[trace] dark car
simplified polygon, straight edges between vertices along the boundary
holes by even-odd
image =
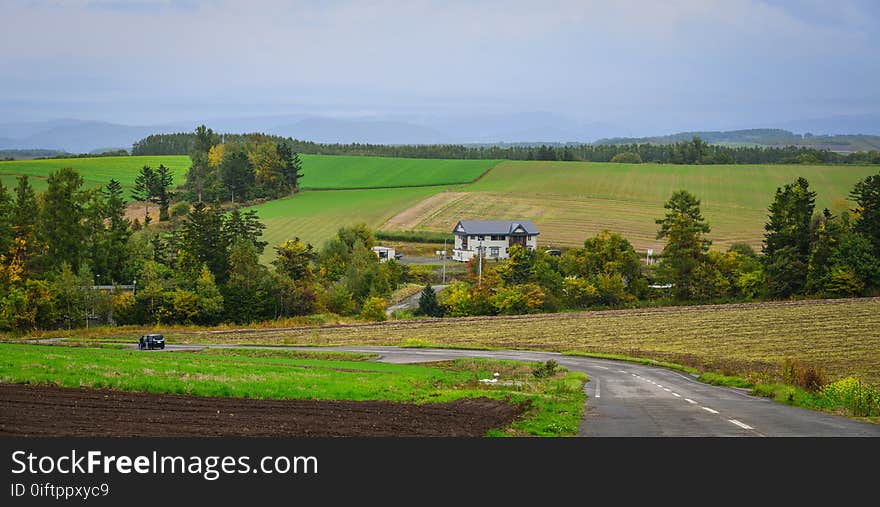
[[[548,254],[554,256],[559,256],[561,255],[561,251],[557,249],[549,249],[545,251]]]
[[[398,260],[400,260],[403,256],[403,254],[401,253],[396,253],[395,255],[395,259]]]
[[[138,347],[140,350],[165,349],[165,340],[164,335],[160,334],[148,334],[140,337]]]

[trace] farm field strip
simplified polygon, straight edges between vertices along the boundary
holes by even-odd
[[[224,333],[196,333],[172,335],[173,341],[182,343],[282,344],[295,345],[385,345],[432,344],[443,346],[597,352],[649,357],[736,375],[761,374],[773,379],[779,375],[781,362],[790,357],[822,365],[831,380],[851,375],[874,385],[880,385],[880,298],[865,299],[677,307],[657,309],[531,315],[511,317],[448,318],[440,320],[400,321],[370,325],[349,325]]]
[[[466,191],[420,203],[398,214],[382,226],[386,230],[409,230],[448,231],[460,218],[500,219],[522,217],[532,219],[541,231],[540,244],[557,246],[580,246],[586,238],[605,228],[622,233],[641,251],[651,248],[660,251],[663,245],[655,239],[657,227],[654,221],[664,214],[663,204],[673,191],[685,188],[702,200],[701,210],[713,229],[709,236],[716,248],[724,249],[734,242],[745,242],[757,248],[761,244],[768,206],[776,189],[800,176],[806,177],[817,192],[817,210],[828,207],[837,213],[853,205],[846,198],[855,182],[878,171],[874,166],[791,166],[781,165],[751,166],[681,166],[677,165],[507,161],[499,164],[482,179],[461,189]]]
[[[254,207],[266,227],[262,240],[270,242],[260,260],[267,263],[274,258],[275,252],[272,247],[297,237],[318,247],[335,234],[340,227],[363,221],[370,227],[376,228],[397,211],[408,207],[430,195],[442,191],[444,187],[415,187],[410,188],[325,191],[304,191],[294,196],[265,203]]]
[[[319,155],[300,155],[303,165],[304,178],[300,181],[303,189],[337,189],[433,186],[470,183],[499,162],[494,160],[470,160],[430,159]]]

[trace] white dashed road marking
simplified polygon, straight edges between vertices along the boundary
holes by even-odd
[[[741,422],[735,419],[729,419],[729,423],[730,422],[744,429],[750,430],[754,429],[752,427]]]
[[[674,392],[670,394],[674,395],[673,396],[677,397],[681,397],[680,395]]]
[[[686,400],[687,402],[692,404],[696,404],[696,402],[695,401],[688,398],[685,398],[685,402]]]
[[[671,389],[667,388],[663,388],[663,390],[667,392],[671,392]]]
[[[597,378],[596,385],[595,396],[596,398],[600,398],[600,382]]]
[[[713,414],[718,414],[719,412],[710,408],[706,407],[700,407],[704,410]]]

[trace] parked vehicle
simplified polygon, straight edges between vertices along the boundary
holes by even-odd
[[[139,350],[165,349],[165,339],[164,335],[160,334],[148,334],[140,337],[138,345]]]

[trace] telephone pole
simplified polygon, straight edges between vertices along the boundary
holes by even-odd
[[[478,245],[478,284],[481,288],[482,270],[482,241],[480,241]]]
[[[443,254],[442,261],[442,282],[445,286],[446,272],[446,265],[447,245],[447,241],[448,240],[444,239],[444,246],[442,256]]]

